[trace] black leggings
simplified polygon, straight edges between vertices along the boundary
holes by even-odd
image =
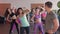
[[[29,34],[29,27],[20,27],[20,34],[24,34],[24,31],[26,31],[26,34]]]
[[[12,29],[14,24],[15,24],[18,34],[19,34],[19,30],[18,25],[14,19],[11,23],[11,27],[9,33],[10,34],[11,34]]]
[[[50,34],[46,32],[45,32],[45,34]]]
[[[45,32],[45,34],[50,34],[47,32]],[[53,34],[55,34],[54,32]]]

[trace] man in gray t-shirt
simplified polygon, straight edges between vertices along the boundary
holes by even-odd
[[[47,30],[49,30],[53,29],[54,25],[53,20],[58,17],[51,11],[51,12],[47,14],[45,21],[45,29],[47,33]]]
[[[47,15],[45,21],[45,31],[46,33],[44,34],[52,34],[57,31],[57,30],[59,26],[59,22],[57,17],[56,14],[51,11],[52,5],[52,3],[50,2],[46,2],[45,5],[45,10],[47,11]]]

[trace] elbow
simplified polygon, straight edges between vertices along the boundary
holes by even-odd
[[[55,26],[58,30],[59,27],[59,21]]]

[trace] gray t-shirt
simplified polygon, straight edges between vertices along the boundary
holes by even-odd
[[[49,14],[48,12],[45,20],[45,31],[48,32],[46,31],[52,29],[54,24],[53,25],[53,20],[58,17],[56,15],[55,13],[51,11]]]

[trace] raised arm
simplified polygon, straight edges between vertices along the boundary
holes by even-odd
[[[23,10],[24,14],[29,14],[30,12],[27,8],[24,12]]]
[[[33,21],[35,16],[34,14],[31,18],[31,21]]]

